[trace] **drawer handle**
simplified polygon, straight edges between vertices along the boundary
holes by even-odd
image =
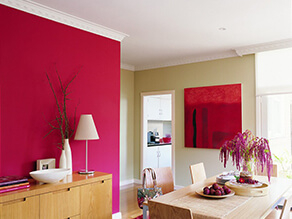
[[[102,180],[102,183],[104,183],[104,180]]]
[[[63,193],[66,192],[71,191],[71,188],[66,188],[64,189],[51,192],[54,194],[62,193],[63,191]]]

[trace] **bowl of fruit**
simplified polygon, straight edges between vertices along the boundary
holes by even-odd
[[[263,183],[258,181],[258,180],[253,179],[251,175],[243,174],[245,173],[240,173],[240,176],[235,179],[230,180],[230,185],[240,187],[260,187],[264,184]]]
[[[256,180],[252,179],[247,179],[239,178],[238,180],[234,179],[229,181],[230,185],[240,187],[260,187],[264,184]]]
[[[232,196],[236,193],[225,185],[221,187],[217,183],[213,183],[213,184],[197,190],[196,193],[202,196],[210,198],[224,198]]]

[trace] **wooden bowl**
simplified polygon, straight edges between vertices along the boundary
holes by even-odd
[[[234,191],[236,195],[247,196],[264,196],[268,194],[269,189],[269,185],[265,183],[261,184],[263,185],[259,187],[246,187],[231,185],[229,181],[225,183],[225,185]]]

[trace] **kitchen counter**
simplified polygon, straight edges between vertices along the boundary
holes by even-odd
[[[173,143],[169,142],[171,143],[148,143],[147,147],[148,145],[148,147],[159,146],[163,146],[170,145]]]

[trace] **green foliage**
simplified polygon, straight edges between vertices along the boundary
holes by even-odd
[[[280,156],[275,154],[273,154],[276,164],[277,162],[280,166],[280,171],[282,176],[288,178],[292,179],[292,171],[291,167],[292,163],[292,157],[288,150],[284,150],[284,151]]]

